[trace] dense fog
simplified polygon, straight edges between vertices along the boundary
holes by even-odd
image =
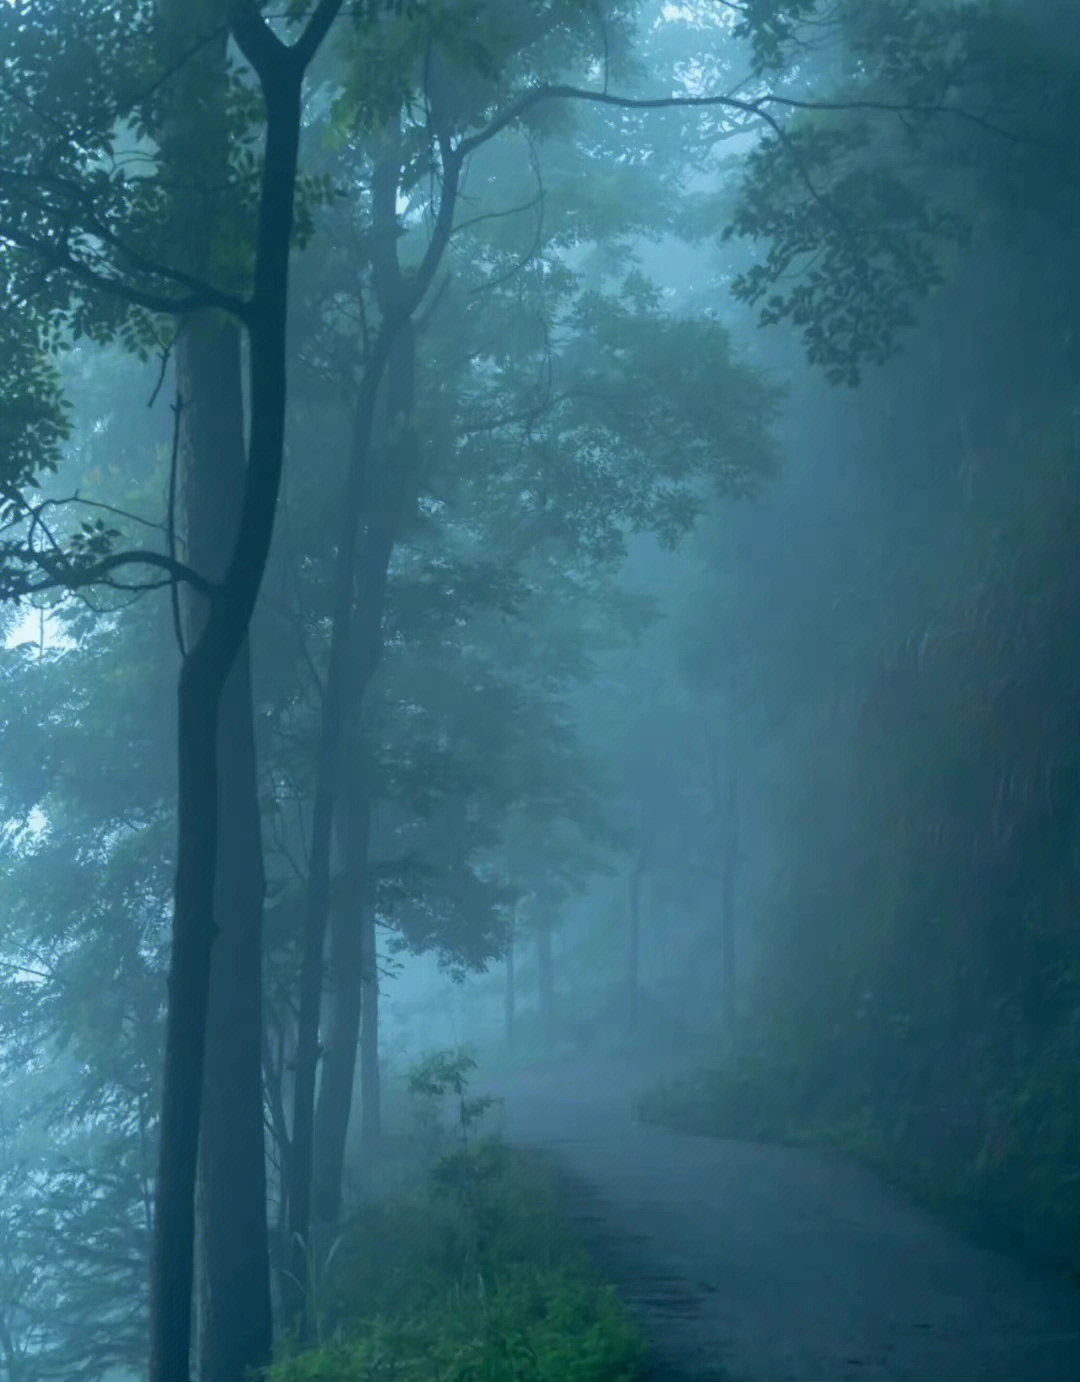
[[[1080,1356],[1080,9],[1068,0],[78,0],[6,0],[0,27],[0,1382],[480,1382],[1076,1378]]]

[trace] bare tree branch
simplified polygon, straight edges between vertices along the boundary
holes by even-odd
[[[185,564],[153,550],[134,549],[108,555],[87,565],[78,565],[62,552],[54,561],[29,548],[2,554],[9,560],[13,557],[35,566],[45,574],[39,581],[28,578],[24,583],[0,571],[0,586],[7,598],[29,597],[47,590],[64,589],[74,592],[91,585],[105,583],[113,588],[129,590],[157,589],[175,581],[185,581],[212,599],[218,586],[207,580]],[[112,582],[108,580],[112,572],[132,565],[144,565],[167,572],[167,579],[136,584]]]
[[[248,308],[244,300],[182,270],[155,259],[128,243],[108,223],[86,188],[77,181],[52,174],[24,172],[0,166],[0,186],[10,192],[20,206],[47,219],[66,214],[79,224],[67,223],[62,232],[31,235],[19,226],[0,226],[0,242],[5,238],[61,269],[92,275],[99,288],[139,303],[138,292],[145,300],[141,304],[152,310],[177,314],[199,306],[215,306],[244,321]],[[139,288],[94,268],[88,261],[71,252],[72,231],[98,239],[119,254],[138,274],[187,290],[189,297],[171,302],[149,288]],[[65,199],[61,206],[52,197]]]
[[[542,84],[524,93],[483,127],[457,144],[456,153],[462,159],[542,102],[561,99],[589,102],[627,110],[721,108],[762,121],[780,137],[784,131],[768,108],[773,107],[810,112],[870,111],[900,116],[921,115],[945,115],[974,124],[978,127],[1014,142],[1039,144],[1058,147],[1025,132],[1009,129],[976,110],[939,103],[922,105],[874,100],[826,101],[802,100],[768,92],[756,97],[741,98],[728,94],[696,96],[632,97],[562,84]]]

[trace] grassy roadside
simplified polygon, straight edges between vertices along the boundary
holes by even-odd
[[[303,1351],[283,1347],[267,1382],[615,1382],[636,1382],[644,1373],[644,1343],[610,1287],[598,1279],[562,1215],[558,1178],[545,1158],[513,1149],[483,1130],[490,1100],[469,1096],[467,1082],[472,1062],[460,1054],[440,1053],[415,1068],[410,1084],[420,1109],[413,1135],[394,1157],[395,1183],[390,1187],[374,1163],[367,1168],[366,1190],[309,1283],[309,1297],[317,1328],[317,1346]],[[412,1169],[402,1176],[402,1151]]]
[[[925,1109],[896,1102],[858,1109],[809,1103],[773,1073],[748,1066],[744,1069],[706,1068],[657,1085],[641,1098],[638,1111],[642,1120],[689,1133],[806,1146],[828,1146],[847,1152],[978,1241],[1019,1254],[1080,1281],[1080,1182],[1075,1172],[1075,1147],[1052,1135],[1049,1117],[1031,1098],[1017,1098],[1009,1117],[962,1118],[944,1109],[928,1120]]]

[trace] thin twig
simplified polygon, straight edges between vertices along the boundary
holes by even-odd
[[[172,343],[161,348],[161,367],[157,381],[148,401],[148,408],[152,408],[163,385],[165,378],[168,364],[171,357]]]

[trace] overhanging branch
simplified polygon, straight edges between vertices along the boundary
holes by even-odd
[[[169,580],[153,580],[143,585],[123,584],[122,589],[156,589],[167,583],[183,581],[211,599],[216,594],[217,586],[185,564],[164,554],[151,550],[134,549],[105,556],[96,561],[80,564],[65,556],[49,558],[33,551],[20,549],[2,554],[5,561],[14,559],[37,569],[42,574],[39,580],[28,574],[23,578],[4,571],[0,563],[0,598],[26,598],[45,591],[63,589],[74,591],[96,584],[110,584],[108,579],[113,572],[129,566],[146,566],[164,572]]]
[[[183,316],[207,307],[217,307],[242,320],[247,320],[248,308],[244,301],[204,285],[184,296],[175,296],[154,291],[99,272],[86,263],[73,256],[68,245],[41,239],[15,228],[0,226],[0,245],[7,242],[36,256],[42,263],[46,272],[63,272],[78,282],[97,291],[157,314],[172,316]]]
[[[1014,142],[1039,144],[1050,147],[1048,141],[1000,124],[978,111],[959,106],[938,103],[920,104],[862,99],[843,101],[802,100],[767,92],[758,97],[742,98],[730,95],[678,96],[637,98],[562,84],[542,84],[526,92],[503,111],[495,115],[482,129],[460,141],[455,150],[462,158],[542,102],[561,99],[590,102],[627,110],[718,108],[762,121],[779,135],[783,129],[768,107],[813,113],[870,112],[897,115],[944,115],[975,125],[983,130]]]

